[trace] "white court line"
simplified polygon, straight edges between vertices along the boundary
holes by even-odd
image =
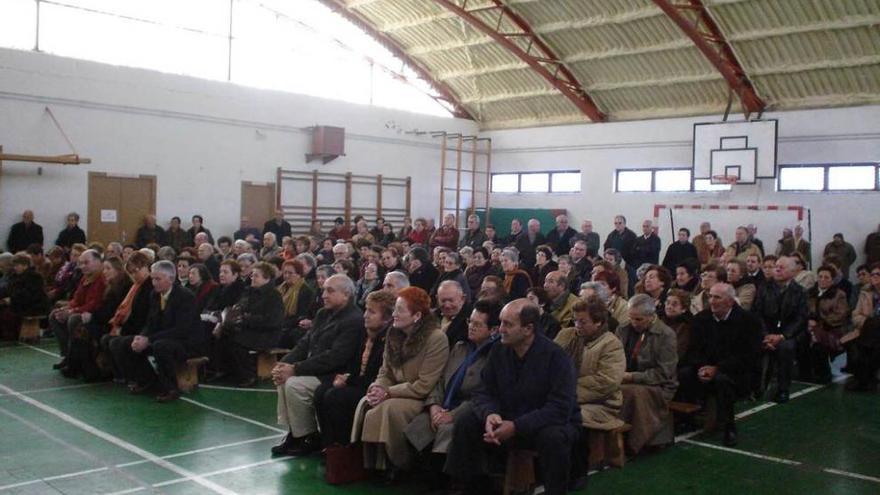
[[[202,474],[203,477],[210,477],[253,468],[261,466],[291,460],[295,457],[285,456],[239,466],[224,469]],[[179,478],[157,483],[152,485],[152,488],[158,488],[188,481],[190,480],[186,478]],[[105,495],[125,495],[131,493],[135,493],[143,490],[146,488],[139,487],[111,493]]]
[[[861,480],[870,481],[877,483],[880,483],[880,478],[850,472],[831,468],[824,468],[823,471],[829,473],[848,477]]]
[[[753,453],[746,451],[712,444],[688,439],[682,441],[685,443],[696,445],[708,448],[742,455],[759,459],[795,466],[802,465],[801,462],[776,457]]]
[[[199,384],[199,388],[202,388],[216,390],[237,391],[248,392],[273,393],[277,393],[276,389],[245,388],[224,386],[201,384]]]
[[[258,421],[228,412],[218,408],[213,407],[185,397],[181,397],[180,400],[229,417],[255,425],[262,427],[269,430],[285,434],[289,432],[286,430],[280,429]]]
[[[14,394],[16,398],[55,416],[68,423],[106,441],[146,459],[151,462],[191,480],[211,490],[224,495],[232,495],[236,492],[227,489],[196,474],[167,461],[118,437],[112,435],[90,425],[48,405],[19,393],[0,383],[0,391]]]
[[[0,491],[31,485],[47,481],[71,478],[82,476],[99,472],[107,471],[112,468],[122,468],[149,463],[149,460],[139,460],[118,464],[111,467],[104,467],[63,474],[34,480],[26,481],[8,485],[0,486]],[[278,439],[277,435],[273,435],[263,437],[219,445],[161,456],[162,459],[170,459],[214,451],[227,448],[269,440]]]
[[[27,395],[65,390],[82,388],[93,387],[98,385],[102,385],[102,383],[81,383],[83,384],[78,384],[54,387],[33,389],[31,390],[26,390],[16,391],[19,393]],[[14,395],[6,393],[1,393],[0,397],[4,397]]]
[[[20,343],[20,345],[29,348],[38,352],[52,356],[57,358],[61,358],[61,356],[60,355],[37,347],[29,344],[24,343]]]

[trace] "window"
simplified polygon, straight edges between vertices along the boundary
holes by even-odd
[[[616,174],[616,192],[700,192],[729,191],[732,187],[727,184],[711,184],[710,179],[702,179],[692,180],[692,168],[674,168],[642,169],[617,169]]]
[[[57,55],[141,68],[371,105],[383,106],[432,115],[450,117],[452,106],[438,98],[436,92],[400,59],[370,36],[317,0],[125,0],[66,0],[53,2],[31,0],[0,0],[0,47],[36,49]]]
[[[581,192],[581,171],[557,171],[553,172],[536,172],[502,173],[492,174],[491,192],[496,193],[562,193]]]
[[[878,176],[880,169],[876,163],[847,163],[845,164],[810,165],[780,165],[777,185],[778,191],[813,191],[817,192],[832,191],[873,191],[878,190]]]

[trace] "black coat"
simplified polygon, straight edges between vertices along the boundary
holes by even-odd
[[[142,331],[146,323],[149,314],[151,297],[153,292],[151,279],[147,278],[143,283],[135,296],[129,316],[125,323],[121,327],[120,332],[120,336],[135,335]]]
[[[214,243],[214,239],[210,230],[206,228],[202,225],[196,231],[195,227],[190,227],[186,232],[189,237],[190,246],[194,244],[195,238],[198,233],[205,233],[208,238],[208,242],[213,245]],[[280,237],[279,242],[280,244]]]
[[[421,267],[410,274],[409,277],[410,285],[421,288],[429,293],[439,275],[437,269],[429,262],[422,262]]]
[[[161,246],[165,245],[165,231],[160,226],[156,225],[155,227],[150,228],[143,226],[138,229],[136,236],[136,241],[135,243],[138,248],[142,248],[151,243],[155,243]]]
[[[612,248],[619,251],[624,261],[629,265],[633,265],[633,247],[636,240],[636,234],[628,228],[625,228],[621,234],[615,228],[609,233],[603,246],[605,250]],[[638,268],[636,265],[634,268]]]
[[[204,343],[204,337],[198,326],[199,318],[194,302],[195,296],[186,289],[174,284],[167,299],[164,312],[161,308],[160,294],[154,291],[151,293],[149,312],[145,326],[140,334],[149,338],[152,343],[164,339],[173,339],[181,342],[190,350],[201,350]]]
[[[188,231],[179,228],[176,230],[169,229],[165,231],[165,243],[174,249],[176,253],[180,253],[183,248],[193,246],[193,240]]]
[[[18,222],[11,227],[7,243],[8,250],[13,253],[22,251],[32,244],[37,244],[42,246],[44,242],[43,231],[41,226],[33,222],[29,226],[22,222]]]
[[[268,232],[272,232],[276,237],[276,243],[281,246],[281,242],[284,237],[292,235],[291,224],[283,219],[280,225],[274,219],[270,219],[263,225],[263,235]]]
[[[664,267],[674,276],[677,266],[682,262],[688,259],[698,260],[698,254],[696,248],[691,242],[681,243],[676,241],[669,245],[663,260],[662,265]]]
[[[84,231],[77,225],[72,228],[66,228],[59,233],[55,243],[55,245],[70,249],[71,246],[76,243],[86,244],[86,237]]]
[[[363,340],[364,333],[363,314],[351,300],[346,307],[335,310],[322,308],[316,316],[308,333],[299,340],[295,348],[282,358],[282,362],[296,364],[296,375],[301,376],[315,376],[321,378],[329,378],[338,373],[343,373],[350,368],[352,361],[360,358],[356,354]]]
[[[758,315],[764,322],[764,334],[781,334],[787,339],[798,339],[806,335],[808,316],[808,308],[806,290],[791,279],[785,291],[776,283],[768,283],[764,285],[764,290],[760,291],[754,302],[752,311]]]
[[[642,235],[637,237],[633,243],[632,254],[632,266],[637,269],[641,265],[646,263],[655,265],[659,263],[659,255],[661,248],[661,242],[658,236],[653,233],[646,237]]]
[[[487,239],[486,235],[482,230],[478,229],[475,231],[468,230],[463,230],[463,235],[459,242],[459,248],[467,246],[475,250],[481,247]]]
[[[243,281],[237,278],[234,282],[225,286],[221,285],[218,292],[206,305],[204,309],[207,311],[221,311],[238,303],[241,298],[245,288]]]
[[[459,341],[466,341],[468,338],[468,320],[472,311],[471,305],[465,304],[446,329],[446,335],[448,339],[450,349]],[[438,321],[442,321],[442,315],[439,309],[433,311]]]
[[[32,266],[20,274],[11,273],[9,283],[7,287],[7,292],[10,298],[11,309],[16,315],[23,316],[35,316],[44,315],[49,312],[49,301],[44,288],[44,279]]]
[[[376,379],[379,371],[382,365],[387,332],[391,325],[389,325],[378,333],[368,358],[364,373],[360,373],[361,364],[359,359],[355,359],[352,363],[346,385],[363,388],[365,391]],[[356,355],[358,357],[362,356],[366,342],[365,336]]]
[[[110,320],[115,314],[117,309],[127,295],[132,284],[126,276],[126,280],[115,289],[110,289],[104,296],[100,306],[92,314],[92,318],[86,326],[94,335],[98,335],[106,333],[110,330],[108,324]]]
[[[555,228],[549,231],[546,236],[546,242],[553,250],[557,256],[568,254],[571,246],[570,243],[571,239],[577,234],[577,231],[571,227],[567,227],[565,231],[561,234],[559,232],[557,228]]]
[[[284,317],[284,309],[281,296],[273,284],[267,283],[260,287],[249,287],[245,290],[239,303],[241,320],[235,327],[235,331],[232,337],[234,342],[246,348],[258,350],[267,350],[276,346],[280,336]]]
[[[762,341],[762,323],[758,317],[735,304],[726,320],[717,321],[710,310],[704,310],[693,317],[691,324],[690,341],[684,361],[696,371],[703,366],[717,366],[722,373],[733,379],[741,393],[750,390],[750,380],[758,368],[760,362]]]
[[[532,435],[546,426],[572,424],[580,426],[582,417],[577,403],[575,373],[572,361],[559,346],[543,335],[536,335],[533,344],[521,360],[511,347],[503,345],[493,345],[481,374],[482,386],[475,392],[472,402],[474,412],[483,424],[489,414],[498,413],[504,420],[513,420],[517,434]]]

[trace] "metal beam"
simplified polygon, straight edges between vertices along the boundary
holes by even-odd
[[[406,64],[434,89],[439,96],[432,96],[435,100],[445,102],[452,105],[454,117],[476,120],[470,111],[466,109],[452,89],[445,83],[434,78],[430,72],[404,50],[398,42],[377,29],[367,20],[358,13],[348,8],[344,0],[318,0],[323,4],[368,34]]]
[[[732,91],[738,95],[746,114],[762,112],[766,106],[765,102],[759,97],[747,74],[737,59],[730,45],[701,0],[689,0],[685,3],[675,3],[669,0],[653,0],[656,5],[688,36],[711,64],[718,70],[727,82]]]
[[[454,13],[477,30],[487,35],[525,63],[553,87],[565,96],[579,109],[593,121],[605,121],[607,117],[597,106],[568,67],[555,53],[532,29],[528,22],[500,0],[493,0],[498,15],[496,25],[492,27],[470,10],[466,9],[466,2],[462,6],[452,0],[435,0],[435,2]],[[515,25],[519,32],[505,34],[501,32],[504,19]],[[522,48],[514,39],[527,41],[527,48]],[[481,9],[481,13],[486,13],[486,9]]]

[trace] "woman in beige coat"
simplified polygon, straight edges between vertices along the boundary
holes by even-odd
[[[623,400],[621,385],[626,368],[626,360],[622,344],[616,336],[607,329],[608,312],[604,304],[596,296],[585,300],[578,300],[573,307],[575,327],[563,329],[554,341],[571,356],[578,371],[577,386],[577,397],[580,407],[584,425],[589,429],[610,430],[623,425],[619,417]]]
[[[448,339],[440,329],[430,310],[430,298],[424,290],[416,287],[409,287],[400,291],[395,305],[392,327],[387,334],[382,366],[374,383],[369,386],[366,396],[361,400],[356,413],[354,437],[359,436],[364,443],[365,467],[386,470],[389,477],[393,478],[396,468],[405,468],[409,466],[414,453],[404,434],[405,429],[412,419],[422,411],[425,400],[441,376],[449,356]],[[362,432],[356,429],[362,424]]]

